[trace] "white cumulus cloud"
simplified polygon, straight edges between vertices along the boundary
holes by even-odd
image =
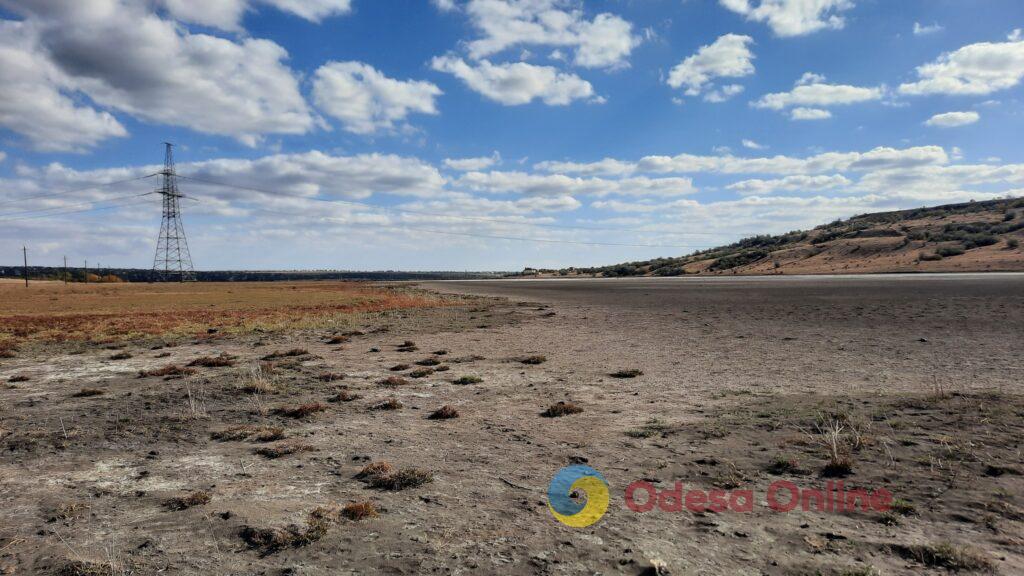
[[[721,5],[732,11],[743,15],[750,20],[766,23],[777,36],[784,37],[800,36],[826,29],[841,29],[846,23],[841,13],[854,7],[853,0],[719,0]]]
[[[590,83],[573,74],[562,72],[553,67],[533,65],[521,62],[502,64],[493,64],[485,60],[472,65],[459,58],[451,56],[435,57],[432,61],[432,66],[435,70],[449,73],[460,79],[471,89],[494,101],[510,106],[527,104],[538,99],[549,105],[566,105],[577,99],[588,99],[594,96],[594,90]]]
[[[368,134],[383,130],[394,129],[396,122],[403,122],[410,113],[437,114],[435,99],[443,92],[431,82],[410,80],[404,81],[389,78],[369,65],[358,62],[332,62],[322,66],[316,71],[313,81],[313,99],[318,108],[341,122],[346,130],[358,134]]]
[[[750,36],[727,34],[720,37],[712,44],[703,46],[694,54],[685,59],[671,70],[666,82],[672,88],[684,88],[687,96],[696,96],[707,90],[716,78],[739,78],[754,74],[755,70],[753,63],[754,56],[749,47],[754,41]],[[720,102],[742,91],[742,86],[730,85],[718,90],[714,90],[705,98],[713,102]]]
[[[792,90],[788,92],[766,94],[750,104],[755,108],[781,110],[792,108],[791,117],[795,120],[823,119],[832,116],[825,108],[880,100],[885,93],[882,87],[861,87],[849,85],[828,84],[823,76],[807,73],[798,80]]]
[[[1011,36],[1010,41],[997,43],[985,42],[968,45],[942,55],[935,61],[917,68],[918,81],[903,84],[898,88],[901,93],[911,95],[943,94],[966,95],[984,95],[1017,86],[1024,77],[1024,40]]]
[[[934,115],[924,123],[928,126],[937,127],[958,127],[973,124],[980,120],[980,114],[973,111],[965,112],[951,112]]]

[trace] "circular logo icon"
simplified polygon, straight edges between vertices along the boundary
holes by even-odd
[[[597,470],[585,465],[574,465],[560,469],[549,483],[548,496],[549,508],[556,519],[564,524],[576,528],[587,527],[597,522],[607,511],[609,504],[609,489],[607,481]],[[580,493],[585,494],[586,498],[584,503],[577,500]]]

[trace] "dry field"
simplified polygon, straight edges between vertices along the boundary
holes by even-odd
[[[1024,327],[1024,277],[982,276],[846,279],[729,279],[432,283],[420,288],[333,284],[80,286],[82,302],[64,308],[62,286],[36,286],[18,303],[14,287],[3,286],[2,325],[24,328],[0,360],[0,574],[109,575],[139,574],[322,575],[351,574],[623,574],[825,576],[1024,573],[1024,457],[1024,403],[1020,380]],[[608,479],[611,503],[606,515],[587,529],[558,524],[547,507],[547,486],[556,471],[569,464],[591,465]],[[889,489],[897,500],[891,511],[775,512],[765,506],[766,489],[780,479],[810,489],[841,479],[848,488]],[[631,511],[623,492],[635,480],[665,489],[754,491],[752,511]],[[101,322],[79,321],[72,336],[57,338],[48,318],[96,314]],[[144,329],[125,337],[114,322],[122,305]]]

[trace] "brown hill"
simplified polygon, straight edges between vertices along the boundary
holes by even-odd
[[[1024,199],[1004,199],[862,215],[820,226],[810,231],[795,231],[784,235],[751,237],[730,245],[697,252],[687,256],[626,263],[607,267],[525,271],[526,275],[674,276],[694,274],[704,275],[829,274],[938,272],[1024,271],[1024,253],[1019,245],[1024,238]]]

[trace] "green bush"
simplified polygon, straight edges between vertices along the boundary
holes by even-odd
[[[941,247],[936,250],[936,254],[942,257],[949,257],[961,255],[965,253],[965,251],[962,247],[958,246],[948,246],[946,247]]]

